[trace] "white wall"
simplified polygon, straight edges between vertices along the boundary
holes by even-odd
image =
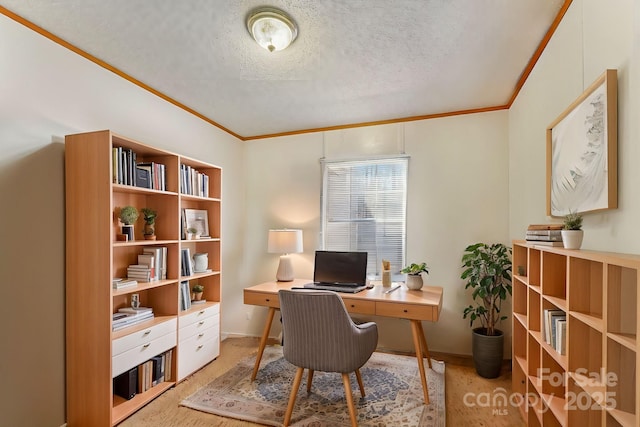
[[[244,146],[233,137],[48,40],[0,14],[0,192],[4,207],[0,216],[0,299],[2,303],[0,374],[3,392],[0,401],[0,426],[59,426],[65,423],[64,242],[64,134],[107,129],[142,142],[222,166],[224,175],[222,212],[223,222],[223,299],[229,294],[227,288],[238,282],[244,224]],[[222,329],[229,328],[226,307],[222,311]]]
[[[407,225],[407,262],[426,261],[432,270],[426,283],[444,287],[444,300],[441,321],[437,324],[424,323],[430,349],[435,351],[468,354],[470,350],[470,331],[467,321],[462,319],[463,308],[470,302],[460,277],[460,260],[465,246],[480,241],[509,243],[508,226],[508,176],[507,111],[501,111],[400,124],[395,124],[247,142],[247,202],[246,265],[257,266],[248,270],[246,286],[273,279],[278,261],[277,256],[266,252],[267,229],[274,227],[298,227],[304,230],[304,254],[293,255],[296,277],[312,277],[314,252],[319,246],[321,174],[319,158],[346,158],[399,153],[404,150],[410,156]],[[411,351],[413,346],[407,321],[376,318],[380,328],[380,346],[396,350]],[[239,305],[238,322],[249,317],[248,324],[234,323],[237,333],[260,334],[266,313],[264,308]],[[277,324],[271,332],[274,337],[280,332]],[[505,321],[504,328],[509,333],[509,324]]]
[[[602,1],[598,0],[574,0],[562,22],[509,112],[510,170],[510,235],[515,238],[523,238],[527,224],[561,220],[546,216],[545,131],[549,124],[608,68],[618,69],[618,209],[586,214],[584,220],[585,235],[583,249],[636,253],[640,253],[640,233],[636,225],[640,209],[640,198],[637,192],[637,184],[640,180],[638,137],[638,116],[640,112],[637,101],[640,78],[638,70],[640,21],[638,17],[638,3],[631,0]]]

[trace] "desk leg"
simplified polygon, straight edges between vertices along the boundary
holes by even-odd
[[[423,362],[422,347],[424,336],[423,334],[422,339],[420,338],[421,334],[421,325],[419,320],[410,320],[412,329],[413,340],[416,353],[416,357],[418,365],[423,389],[424,399],[425,404],[430,404],[429,398],[428,389],[425,370]]]
[[[432,366],[430,355],[427,344],[426,338],[421,321],[418,321],[419,331],[421,340],[423,347],[424,353],[427,358],[428,362],[428,365],[431,370]]]
[[[251,379],[252,383],[255,379],[260,365],[261,360],[271,327],[274,316],[276,309],[270,306],[269,308],[265,325],[261,339]]]

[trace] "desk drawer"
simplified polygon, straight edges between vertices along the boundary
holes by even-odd
[[[268,293],[254,292],[248,292],[247,293],[245,289],[244,296],[244,304],[263,306],[279,308],[279,300],[277,295],[272,294]]]
[[[408,319],[431,321],[435,321],[437,318],[437,307],[421,305],[416,305],[403,303],[381,302],[376,302],[376,315]]]
[[[363,314],[376,315],[376,306],[374,301],[370,301],[358,298],[344,298],[343,296],[343,301],[348,312],[352,313]]]

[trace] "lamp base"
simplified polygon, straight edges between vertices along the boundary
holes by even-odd
[[[294,276],[292,264],[291,260],[289,256],[285,254],[280,256],[280,260],[276,276],[277,281],[282,282],[289,282],[294,280]]]

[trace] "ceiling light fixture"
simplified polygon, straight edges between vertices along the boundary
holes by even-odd
[[[247,22],[247,27],[249,32],[257,43],[262,47],[272,52],[282,50],[289,46],[297,36],[297,26],[293,20],[283,12],[277,9],[271,8],[260,8],[250,13]]]

